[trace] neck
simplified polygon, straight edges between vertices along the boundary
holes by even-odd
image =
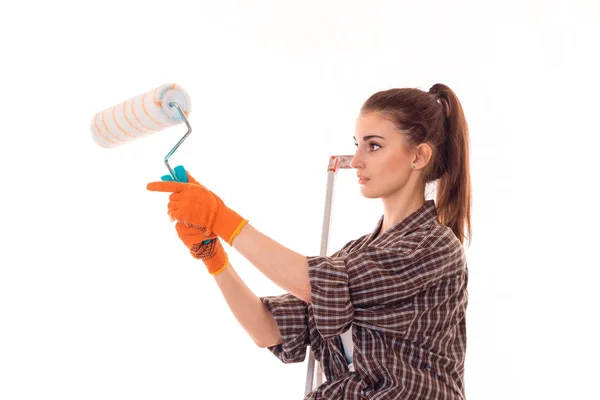
[[[383,221],[380,234],[386,231],[423,206],[425,202],[424,191],[417,191],[418,194],[411,196],[406,196],[406,194],[401,192],[389,197],[382,198],[383,204]]]

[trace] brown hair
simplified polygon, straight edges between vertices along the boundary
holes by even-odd
[[[432,149],[432,158],[424,174],[424,184],[437,181],[436,209],[441,223],[451,228],[462,244],[466,237],[471,238],[471,190],[469,156],[469,135],[467,122],[460,102],[455,94],[448,86],[438,83],[429,88],[429,92],[414,88],[403,88],[386,90],[375,93],[361,107],[361,113],[378,112],[392,120],[405,135],[409,145],[416,146],[422,143],[428,143]]]

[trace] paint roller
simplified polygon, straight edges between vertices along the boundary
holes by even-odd
[[[169,83],[160,86],[131,98],[123,102],[103,110],[95,114],[91,122],[91,131],[93,140],[103,148],[113,148],[153,134],[184,122],[187,127],[187,132],[183,136],[164,158],[164,162],[168,169],[173,180],[181,181],[169,164],[168,160],[189,135],[192,129],[187,118],[191,111],[191,101],[187,91],[177,84]],[[202,244],[208,244],[212,239],[207,239]],[[187,176],[181,178],[187,181]]]
[[[184,135],[164,158],[164,162],[173,179],[178,181],[176,174],[169,164],[168,160],[191,132],[191,127],[187,118],[191,111],[191,101],[189,95],[181,86],[171,83],[167,83],[133,97],[125,101],[96,113],[92,119],[90,126],[93,140],[100,146],[104,148],[114,148],[123,144],[135,141],[184,122],[187,127],[187,131]]]

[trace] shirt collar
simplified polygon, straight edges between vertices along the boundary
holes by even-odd
[[[394,236],[406,234],[424,225],[430,224],[432,222],[438,222],[438,216],[434,200],[426,200],[423,206],[394,225],[378,237],[377,236],[383,224],[383,215],[379,220],[375,228],[369,236],[366,242],[371,242],[375,238],[379,239],[384,236],[394,235]]]

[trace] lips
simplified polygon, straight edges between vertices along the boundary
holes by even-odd
[[[370,179],[365,177],[364,176],[358,175],[357,175],[359,182],[359,184],[361,184],[366,182]]]

